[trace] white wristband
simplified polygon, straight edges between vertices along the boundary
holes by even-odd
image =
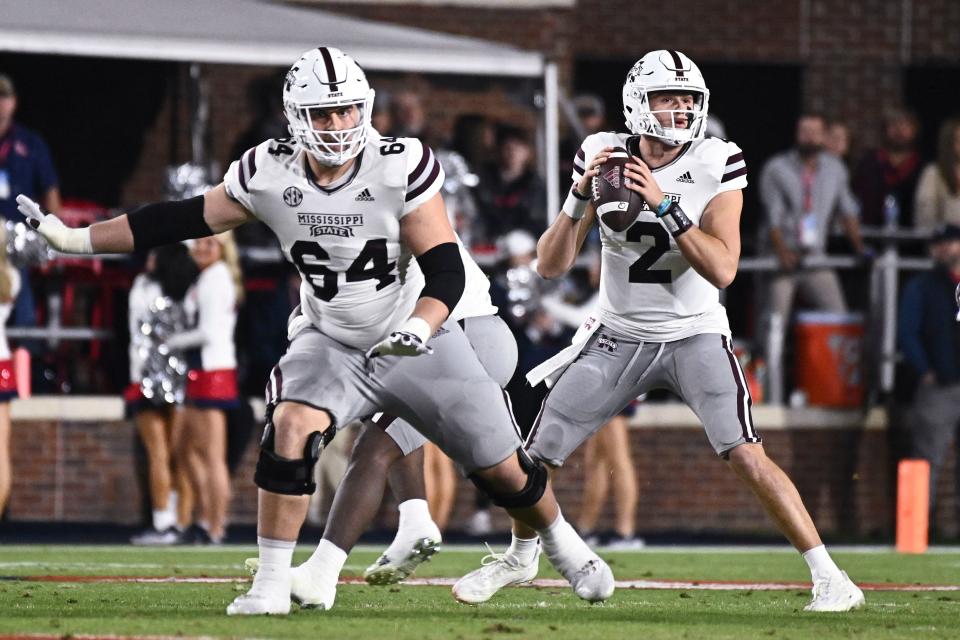
[[[574,220],[580,220],[585,214],[587,206],[590,202],[589,198],[582,199],[575,196],[572,188],[568,193],[567,197],[563,205],[562,210],[565,214]]]
[[[417,336],[423,344],[426,344],[433,332],[428,322],[421,318],[416,316],[411,316],[401,327],[399,331],[410,333]]]
[[[92,246],[90,228],[71,228],[61,224],[57,218],[55,222],[50,222],[48,218],[39,223],[38,231],[51,242],[54,248],[64,253],[79,254],[90,254],[94,253]]]

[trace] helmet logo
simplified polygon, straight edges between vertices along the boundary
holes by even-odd
[[[297,187],[291,186],[284,191],[282,195],[284,203],[291,207],[297,207],[302,203],[303,197],[302,191]]]
[[[620,166],[616,166],[608,171],[602,176],[604,180],[608,182],[614,189],[620,189]]]

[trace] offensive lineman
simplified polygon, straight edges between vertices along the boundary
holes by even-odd
[[[17,197],[20,210],[55,249],[70,253],[121,253],[219,233],[258,218],[275,232],[285,255],[300,271],[302,320],[268,387],[267,421],[254,480],[259,488],[258,525],[259,569],[250,590],[226,607],[229,615],[287,614],[290,610],[291,558],[314,486],[311,475],[323,447],[334,435],[337,427],[383,410],[407,420],[451,457],[477,486],[517,519],[536,529],[553,564],[572,584],[578,596],[593,601],[609,598],[615,585],[609,568],[591,551],[561,515],[542,464],[533,462],[524,452],[499,387],[484,370],[460,326],[447,318],[464,291],[464,265],[439,192],[444,174],[432,151],[416,139],[381,138],[370,126],[374,95],[360,66],[338,49],[320,46],[305,53],[289,70],[282,95],[292,138],[267,141],[248,151],[230,166],[222,184],[193,199],[153,204],[84,229],[71,229],[23,195]],[[405,277],[412,254],[424,275],[422,289]]]
[[[592,179],[619,179],[599,171],[612,153],[630,157],[623,171],[628,188],[641,196],[646,206],[625,230],[600,211],[602,259],[599,312],[584,323],[570,347],[527,374],[531,385],[546,380],[551,389],[525,445],[531,457],[558,468],[578,446],[637,396],[659,386],[677,393],[699,417],[716,452],[755,493],[766,511],[807,562],[813,578],[813,598],[806,611],[845,611],[864,604],[863,592],[837,567],[825,549],[795,487],[781,469],[767,457],[752,421],[749,391],[733,351],[726,311],[719,302],[719,289],[730,285],[736,274],[740,251],[739,225],[746,168],[741,150],[733,142],[704,137],[710,95],[696,65],[681,52],[662,50],[646,53],[629,72],[623,88],[624,115],[631,134],[595,133],[584,140],[574,162],[573,186],[560,214],[538,243],[538,272],[546,278],[556,278],[568,271],[598,213],[588,202]],[[509,552],[461,579],[453,589],[457,598],[470,602],[483,602],[503,586],[531,580],[536,575],[539,553],[535,532],[517,522]]]

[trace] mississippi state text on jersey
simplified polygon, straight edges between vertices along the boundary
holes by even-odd
[[[313,325],[329,337],[355,348],[368,349],[398,327],[411,314],[423,284],[406,286],[411,253],[400,242],[400,220],[436,194],[443,184],[444,173],[432,150],[415,138],[384,138],[371,131],[364,148],[342,180],[325,187],[315,183],[302,147],[290,139],[271,139],[249,150],[229,167],[224,180],[227,192],[275,233],[285,256],[301,273],[301,307]]]
[[[645,203],[634,224],[621,231],[614,231],[598,220],[601,232],[602,248],[599,318],[604,325],[640,340],[663,342],[677,340],[700,333],[713,332],[730,335],[729,325],[724,307],[719,303],[719,290],[694,270],[682,254],[673,238]],[[651,171],[664,194],[677,201],[692,222],[698,226],[705,207],[716,194],[726,191],[742,189],[747,185],[746,168],[741,149],[735,144],[718,138],[705,138],[688,143],[671,163]],[[587,162],[605,147],[619,148],[639,157],[638,137],[623,133],[603,132],[585,138],[574,161],[573,180],[579,182]]]

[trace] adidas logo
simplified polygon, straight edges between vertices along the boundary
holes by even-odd
[[[687,171],[675,180],[678,182],[688,183],[692,184],[695,182],[692,177],[689,171]]]
[[[362,192],[355,197],[355,201],[366,201],[371,202],[376,200],[372,195],[369,190],[365,188]]]

